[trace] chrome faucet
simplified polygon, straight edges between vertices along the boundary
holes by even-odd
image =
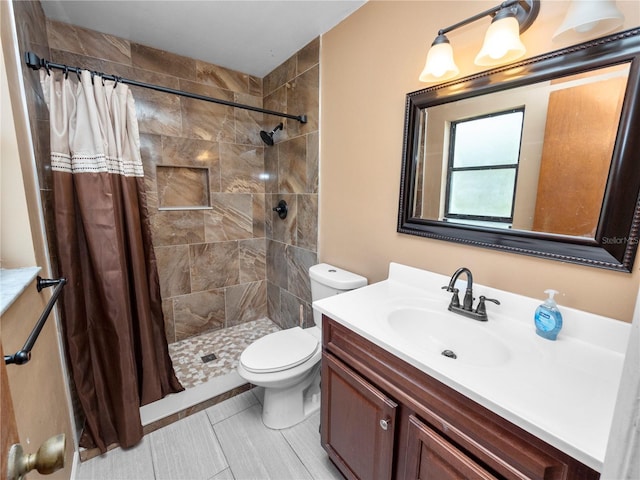
[[[488,298],[484,296],[480,296],[478,305],[474,311],[473,304],[474,300],[473,293],[473,277],[471,272],[467,267],[462,267],[454,272],[448,285],[441,288],[449,292],[453,293],[451,301],[447,310],[481,321],[487,321],[488,317],[486,311],[485,301],[490,301],[498,305],[501,303],[497,300]],[[463,301],[461,307],[458,295],[459,290],[454,285],[462,273],[466,274],[467,284]]]

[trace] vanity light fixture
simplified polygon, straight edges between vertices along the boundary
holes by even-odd
[[[562,42],[573,43],[584,39],[584,37],[595,38],[609,33],[622,26],[624,22],[624,16],[617,7],[614,0],[573,0],[570,4],[563,22],[551,39],[555,42]]]
[[[431,83],[446,81],[458,75],[459,70],[454,61],[452,48],[446,34],[451,31],[485,17],[492,16],[492,21],[485,35],[483,46],[475,59],[475,64],[483,66],[493,66],[511,62],[523,56],[526,50],[519,37],[533,22],[539,13],[540,5],[540,0],[507,0],[498,5],[455,24],[440,30],[429,51],[424,69],[420,75],[419,81]]]

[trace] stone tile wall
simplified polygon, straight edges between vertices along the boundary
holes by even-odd
[[[264,149],[259,136],[263,115],[222,105],[172,95],[138,87],[131,87],[136,102],[154,247],[158,262],[167,338],[170,343],[213,330],[267,316],[266,247],[264,223],[265,188],[261,174],[264,170]],[[51,54],[51,60],[221,99],[258,106],[262,105],[262,80],[242,73],[55,21],[47,21],[47,29]]]
[[[286,128],[275,135],[276,145],[266,148],[259,137],[260,130],[272,130],[279,118],[131,86],[136,102],[154,247],[158,261],[168,343],[267,316],[284,328],[298,324],[301,314],[306,326],[312,324],[308,267],[316,262],[317,240],[319,43],[316,39],[262,79],[64,23],[45,20],[39,2],[14,2],[22,51],[31,50],[48,60],[232,101],[308,116],[308,124],[283,119]],[[48,112],[41,95],[37,73],[25,69],[27,93],[42,195],[53,263],[55,268],[55,237],[52,231]],[[289,217],[282,222],[271,209],[283,197],[290,205]],[[207,195],[210,207],[203,209],[162,209],[158,205],[175,206],[205,203]],[[155,174],[157,165],[168,167]]]
[[[308,269],[317,262],[318,189],[319,59],[320,40],[316,39],[310,43],[274,70],[263,79],[264,108],[286,112],[296,115],[306,114],[308,118],[306,125],[289,119],[284,122],[284,129],[274,134],[275,146],[265,148],[267,223],[267,293],[269,317],[284,329],[300,324],[306,327],[313,325]],[[290,211],[284,221],[272,210],[282,198],[287,202]],[[266,118],[269,131],[277,125],[278,119]]]

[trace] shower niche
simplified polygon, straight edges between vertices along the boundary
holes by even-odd
[[[158,209],[163,210],[204,209],[211,209],[210,198],[209,168],[204,167],[156,165],[156,178],[158,197]]]

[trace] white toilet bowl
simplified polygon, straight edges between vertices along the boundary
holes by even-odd
[[[321,332],[317,326],[302,330],[299,326],[265,336],[253,343],[242,353],[238,367],[238,372],[244,379],[253,384],[264,388],[263,410],[262,417],[264,425],[273,429],[287,428],[300,422],[320,408],[320,386]]]
[[[297,327],[284,330],[267,335],[248,346],[241,355],[237,369],[239,375],[250,383],[264,388],[263,411],[262,417],[264,425],[273,429],[283,429],[295,425],[320,408],[321,319],[320,312],[314,311],[315,327],[304,329]],[[311,267],[309,271],[312,297],[314,301],[367,285],[367,279],[359,275],[325,264],[319,264]]]

